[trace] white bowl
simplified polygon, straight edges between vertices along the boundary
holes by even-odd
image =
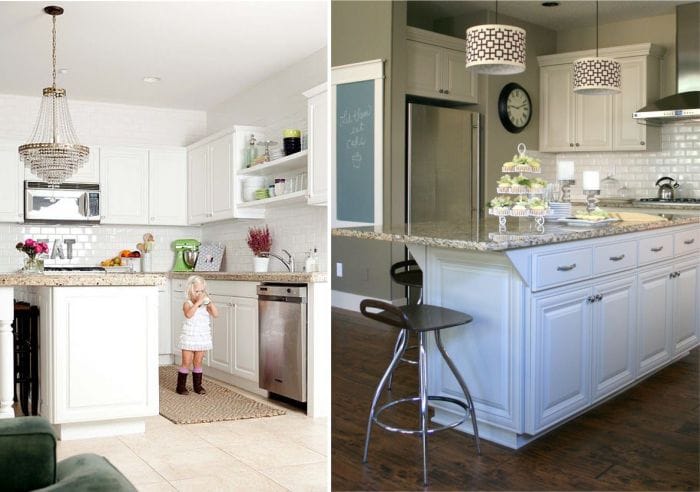
[[[247,188],[247,187],[243,189],[243,200],[247,202],[255,200],[255,195],[257,188]]]

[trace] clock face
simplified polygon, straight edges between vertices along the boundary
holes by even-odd
[[[502,90],[499,96],[498,107],[499,117],[504,127],[511,133],[520,133],[529,123],[532,116],[532,104],[529,95],[525,89],[516,83],[508,83]]]

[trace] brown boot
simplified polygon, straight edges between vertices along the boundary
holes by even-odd
[[[177,385],[176,390],[177,393],[183,395],[187,395],[190,393],[189,392],[186,388],[186,383],[188,375],[187,373],[183,373],[178,371]]]
[[[193,378],[193,385],[194,391],[198,394],[202,395],[206,394],[206,390],[204,389],[202,385],[203,373],[192,372]]]

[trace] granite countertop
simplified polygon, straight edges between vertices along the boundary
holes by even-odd
[[[620,234],[652,230],[683,225],[700,224],[700,211],[693,215],[663,215],[669,220],[656,222],[615,222],[608,225],[591,227],[579,227],[547,222],[539,232],[533,219],[520,219],[508,217],[507,232],[500,232],[497,218],[491,216],[462,224],[440,224],[430,223],[396,227],[382,226],[377,230],[373,227],[344,228],[332,229],[332,236],[379,240],[478,251],[499,251],[602,237]]]
[[[323,272],[169,272],[170,278],[177,279],[186,279],[192,275],[197,275],[201,276],[206,280],[239,281],[281,282],[288,283],[312,283],[327,282],[327,273]]]
[[[20,272],[13,273],[0,273],[0,286],[38,286],[53,287],[86,286],[163,286],[167,279],[167,275],[160,273],[42,273],[27,274]]]
[[[679,211],[677,212],[685,211],[689,213],[696,213],[700,216],[700,203],[665,202],[642,202],[638,200],[628,201],[630,202],[614,201],[608,201],[604,198],[599,198],[599,206],[603,207],[607,210],[613,208],[627,209],[631,208],[638,209],[644,209],[644,211],[648,211],[650,209],[655,209],[665,211],[670,210]],[[576,201],[572,202],[576,206],[584,206],[585,202]]]

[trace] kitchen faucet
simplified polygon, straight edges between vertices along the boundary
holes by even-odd
[[[281,261],[284,265],[290,272],[294,272],[294,260],[292,255],[286,250],[282,248],[282,252],[286,254],[288,258],[286,260],[282,257],[274,253],[270,252],[262,253],[263,256],[273,257]]]

